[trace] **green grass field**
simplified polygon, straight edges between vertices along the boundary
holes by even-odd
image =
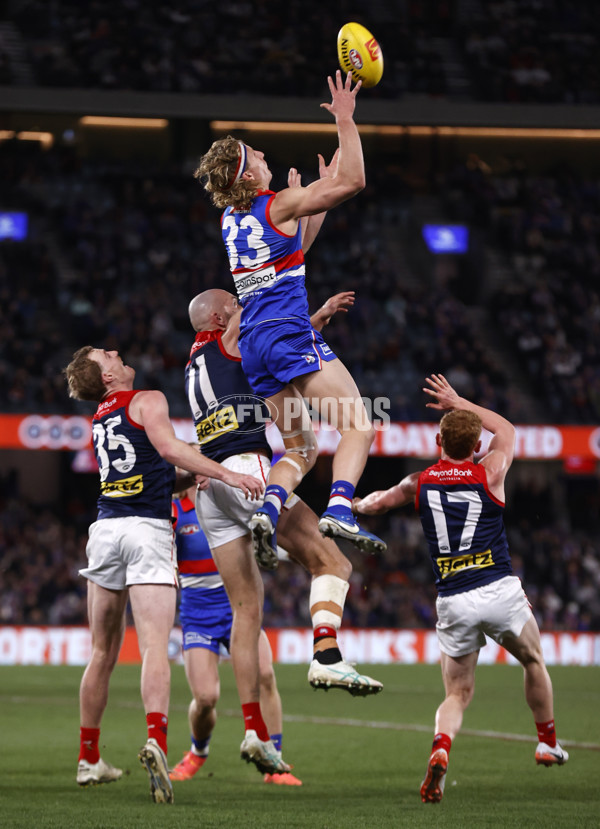
[[[442,693],[438,666],[374,666],[370,672],[385,683],[385,691],[378,697],[357,700],[340,691],[316,692],[307,685],[305,666],[277,666],[277,674],[284,705],[284,755],[304,784],[300,787],[267,786],[255,768],[239,760],[239,745],[243,736],[231,666],[224,663],[219,721],[212,741],[210,759],[194,780],[175,785],[175,805],[167,806],[151,803],[147,778],[135,755],[145,739],[145,722],[139,698],[139,667],[119,666],[115,672],[101,737],[103,757],[128,772],[118,783],[80,790],[75,783],[78,742],[78,684],[83,669],[60,667],[0,667],[1,728],[0,733],[0,826],[69,829],[128,829],[132,827],[248,828],[375,829],[382,827],[596,827],[600,825],[600,668],[552,668],[559,735],[571,753],[570,763],[561,768],[536,767],[533,757],[535,741],[531,717],[523,699],[521,669],[507,666],[482,666],[478,669],[476,695],[452,751],[444,800],[440,805],[422,805],[418,792],[431,744],[433,715]],[[182,667],[174,667],[168,755],[173,765],[188,747],[186,711],[189,697]]]

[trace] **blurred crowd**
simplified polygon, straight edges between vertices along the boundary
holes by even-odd
[[[159,387],[169,396],[172,416],[189,417],[188,404],[183,391],[183,371],[193,339],[187,313],[189,301],[199,291],[215,287],[233,288],[223,250],[218,215],[189,171],[175,166],[82,161],[71,148],[60,147],[45,152],[13,141],[0,143],[0,172],[6,183],[5,204],[13,209],[24,208],[30,212],[33,229],[30,243],[0,243],[0,284],[4,321],[0,334],[0,405],[4,411],[66,412],[91,410],[68,399],[60,372],[76,348],[88,343],[119,350],[137,371],[137,387]],[[422,378],[432,370],[446,372],[461,391],[516,418],[506,372],[493,360],[480,336],[473,331],[464,305],[445,285],[433,286],[425,279],[418,285],[405,286],[395,258],[381,239],[399,231],[397,212],[385,170],[373,171],[370,188],[328,216],[319,238],[307,255],[309,306],[315,310],[331,295],[343,290],[356,290],[356,304],[349,314],[336,317],[325,332],[327,341],[352,372],[363,395],[372,399],[387,397],[386,410],[394,420],[420,420],[434,417],[423,405]],[[275,178],[285,181],[283,170]]]
[[[451,2],[435,2],[376,4],[365,14],[365,5],[351,0],[339,0],[334,7],[308,0],[301,4],[282,3],[277,0],[223,0],[218,4],[203,0],[180,0],[176,3],[147,4],[141,0],[92,0],[83,4],[72,0],[22,0],[11,16],[22,35],[30,63],[39,85],[207,94],[248,94],[299,96],[321,96],[326,90],[325,77],[338,68],[336,38],[343,21],[360,21],[378,35],[385,54],[385,75],[374,96],[395,97],[405,91],[438,95],[445,92],[445,79],[440,57],[426,37],[447,22]]]
[[[375,97],[396,98],[408,93],[435,96],[468,95],[485,101],[599,103],[600,75],[596,57],[600,37],[594,0],[473,0],[466,4],[453,0],[405,0],[373,4],[368,8],[354,0],[339,0],[333,9],[314,0],[284,4],[275,0],[224,0],[217,4],[202,0],[179,0],[174,4],[149,4],[139,0],[15,0],[8,15],[23,37],[27,57],[39,85],[188,93],[322,96],[326,74],[337,69],[336,38],[341,22],[355,20],[368,27],[380,41],[386,61],[382,83],[370,93]],[[462,60],[462,73],[471,85],[454,87],[448,78]],[[0,66],[5,82],[11,83],[10,63],[0,57]]]
[[[592,0],[569,2],[562,0],[482,0],[476,5],[475,14],[463,24],[460,41],[472,82],[474,96],[479,100],[516,102],[597,104],[600,100],[600,71],[597,60],[599,37],[597,6]]]
[[[598,280],[600,273],[600,180],[560,164],[542,174],[531,174],[518,159],[506,160],[494,172],[476,157],[471,157],[467,162],[458,166],[442,183],[447,211],[454,218],[485,229],[491,242],[507,261],[513,277],[500,283],[491,300],[489,310],[500,334],[512,348],[550,420],[577,423],[597,422],[600,417],[600,293]]]

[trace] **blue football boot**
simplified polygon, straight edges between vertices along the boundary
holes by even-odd
[[[323,536],[334,537],[340,537],[348,540],[364,552],[372,554],[384,552],[387,548],[386,543],[377,536],[364,530],[354,519],[353,515],[350,521],[343,518],[338,514],[326,509],[319,520],[318,529]]]

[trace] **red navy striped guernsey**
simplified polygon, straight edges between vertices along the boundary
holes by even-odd
[[[101,490],[98,500],[98,519],[132,516],[170,519],[171,513],[171,500],[175,479],[175,468],[162,458],[150,441],[143,426],[135,422],[130,415],[129,408],[132,399],[140,391],[120,391],[109,394],[99,405],[92,422],[94,449],[100,472]]]
[[[504,505],[489,490],[485,467],[468,461],[457,463],[441,459],[437,464],[423,471],[419,477],[415,503],[429,549],[439,595],[451,595],[479,587],[512,574],[512,569],[503,519]]]

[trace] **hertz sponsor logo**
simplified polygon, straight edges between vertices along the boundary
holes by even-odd
[[[139,494],[144,490],[143,477],[141,474],[133,477],[110,482],[108,481],[101,482],[101,494],[106,497],[113,498],[117,498],[126,497]]]
[[[199,444],[204,444],[216,438],[225,433],[239,428],[239,424],[233,406],[229,405],[213,413],[203,420],[196,424],[196,430]]]
[[[436,561],[442,580],[467,570],[486,568],[495,565],[490,548],[484,552],[455,556],[438,557]]]

